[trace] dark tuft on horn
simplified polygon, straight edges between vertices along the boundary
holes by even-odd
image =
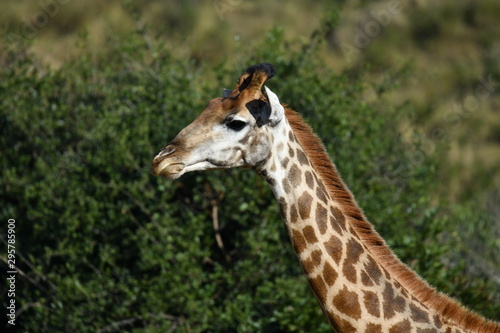
[[[265,73],[268,79],[272,78],[275,74],[275,70],[272,64],[268,63],[262,63],[260,64],[259,64],[248,67],[245,73],[252,74],[256,72],[257,71],[261,71]]]
[[[241,93],[245,90],[247,90],[246,98],[251,99],[257,99],[262,97],[260,90],[264,82],[268,80],[275,75],[275,71],[273,65],[266,63],[262,63],[260,64],[254,65],[247,68],[245,72],[239,78],[234,89],[227,97],[233,99],[239,97]]]

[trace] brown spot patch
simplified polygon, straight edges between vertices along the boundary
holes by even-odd
[[[356,283],[357,279],[356,270],[354,266],[359,260],[359,258],[363,250],[362,246],[352,238],[347,243],[346,251],[347,253],[346,259],[343,266],[343,273],[348,280],[353,283]]]
[[[305,154],[301,149],[297,149],[297,157],[301,165],[309,165],[309,162],[307,156]]]
[[[421,328],[417,328],[417,333],[439,333],[437,329],[433,328],[429,328],[425,329]]]
[[[411,304],[410,303],[410,308],[412,319],[417,322],[429,323],[429,318],[428,314],[421,309],[416,306],[417,305]]]
[[[382,329],[381,325],[377,324],[370,323],[366,325],[365,333],[382,333]]]
[[[348,231],[347,230],[345,222],[345,217],[343,213],[341,212],[339,208],[335,207],[331,207],[330,211],[336,222],[344,231]]]
[[[271,187],[275,187],[276,185],[276,180],[273,178],[269,176],[265,178],[265,179]]]
[[[305,191],[298,199],[299,213],[302,219],[304,219],[304,220],[309,218],[311,209],[312,197],[310,194]]]
[[[325,196],[325,192],[321,191],[321,187],[317,187],[316,192],[316,196],[322,201],[326,204],[327,202],[327,197]]]
[[[317,242],[318,242],[314,229],[312,226],[307,226],[303,228],[303,234],[306,240],[309,244],[313,244]]]
[[[316,296],[321,303],[324,304],[326,300],[327,292],[327,288],[321,276],[322,275],[320,275],[313,278],[308,278],[310,284]]]
[[[288,144],[289,150],[289,155],[292,159],[294,157],[295,153],[293,148],[289,145]]]
[[[361,255],[364,251],[363,247],[355,240],[351,238],[348,242],[347,245],[347,259],[350,263],[355,264],[357,263]]]
[[[324,196],[328,196],[328,192],[325,186],[322,182],[318,181],[318,186],[321,191],[322,192]]]
[[[356,275],[356,271],[352,263],[346,260],[345,259],[343,266],[343,274],[347,279],[348,280],[353,283],[356,283],[357,278]]]
[[[308,273],[312,273],[316,267],[318,267],[321,263],[322,254],[320,250],[316,250],[311,253],[311,254],[309,258],[303,262],[304,271]]]
[[[319,184],[319,180],[317,175],[315,174],[317,173],[313,173],[313,174],[316,184]]]
[[[321,265],[321,259],[323,256],[323,252],[322,254],[320,250],[314,250],[311,254],[311,258],[314,265],[315,266],[319,266],[320,263]]]
[[[374,284],[364,269],[363,271],[362,269],[361,274],[361,280],[364,286],[373,286]]]
[[[433,319],[434,319],[434,323],[437,328],[441,328],[442,326],[442,322],[440,318],[436,315],[435,315]]]
[[[239,139],[239,143],[243,144],[243,145],[247,144],[248,140],[249,142],[250,136],[251,135],[247,135],[244,137],[240,140]]]
[[[292,223],[296,223],[298,219],[298,212],[296,207],[295,204],[292,204],[290,208],[290,220]]]
[[[378,285],[380,283],[380,279],[382,275],[382,274],[378,266],[378,265],[373,258],[369,255],[364,266],[366,272],[372,282]]]
[[[337,265],[339,266],[342,255],[343,245],[339,238],[335,237],[337,236],[332,235],[328,241],[324,243],[325,248],[330,256],[333,258]]]
[[[394,325],[389,329],[389,333],[396,333],[411,332],[411,324],[409,320],[403,320],[403,321],[398,323]]]
[[[383,267],[382,268],[382,269],[387,279],[387,280],[391,280],[391,277],[388,271]]]
[[[364,295],[364,304],[368,312],[369,313],[375,317],[379,318],[380,316],[380,302],[378,297],[376,293],[374,292],[367,291],[363,291]]]
[[[332,215],[330,215],[330,223],[335,232],[340,235],[343,235],[343,232],[340,226],[337,222],[334,216]]]
[[[333,286],[338,276],[338,274],[332,267],[328,262],[325,262],[323,269],[323,277],[325,281],[329,286]]]
[[[389,283],[385,283],[385,288],[383,294],[383,304],[384,318],[389,319],[393,317],[397,312],[404,312],[406,304],[406,300],[400,296],[396,296],[394,292],[394,288]]]
[[[291,188],[288,180],[285,176],[282,181],[282,185],[284,190],[287,194],[291,192]]]
[[[315,217],[320,233],[323,234],[326,232],[327,228],[327,209],[323,207],[324,206],[319,203],[318,202],[316,209]]]
[[[280,197],[278,201],[279,205],[280,213],[282,217],[282,219],[286,220],[287,218],[287,204],[284,197]]]
[[[291,131],[288,132],[289,140],[291,142],[295,142],[295,138],[293,132]]]
[[[312,175],[310,171],[306,171],[305,174],[306,183],[311,190],[314,190],[314,180]]]
[[[310,257],[315,267],[319,266],[321,264],[322,256],[322,252],[320,250],[316,250],[311,253]]]
[[[286,169],[288,165],[289,161],[289,158],[287,157],[285,157],[281,162],[282,167]]]
[[[358,320],[361,316],[361,309],[357,293],[349,291],[344,285],[344,288],[338,292],[336,296],[333,299],[333,305],[337,310],[350,317]]]
[[[297,253],[299,254],[303,252],[307,247],[306,242],[301,232],[298,231],[294,229],[292,230],[292,234],[291,236],[293,245],[296,252]]]
[[[345,320],[338,317],[338,316],[334,314],[332,315],[333,319],[331,322],[332,327],[335,333],[336,332],[356,332],[356,328],[349,322]]]
[[[301,172],[299,168],[296,164],[293,164],[290,169],[289,173],[289,177],[292,187],[296,188],[297,187],[300,185],[301,181]]]
[[[349,322],[345,320],[341,320],[340,324],[341,328],[341,331],[339,332],[355,332],[356,330],[356,328]]]

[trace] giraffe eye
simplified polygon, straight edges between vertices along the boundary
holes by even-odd
[[[226,126],[230,129],[235,131],[239,131],[243,129],[246,125],[246,122],[241,120],[233,119],[226,122]]]

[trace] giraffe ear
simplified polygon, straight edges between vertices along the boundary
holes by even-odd
[[[282,119],[284,116],[284,108],[281,104],[277,95],[270,90],[267,86],[263,86],[265,87],[265,91],[267,98],[268,109],[270,110],[269,121],[269,125],[273,127],[277,125]]]
[[[265,99],[254,99],[249,102],[245,104],[246,107],[255,119],[258,126],[268,125],[272,127],[276,126],[280,122],[284,116],[284,108],[281,104],[276,94],[275,94],[268,88],[265,86]]]

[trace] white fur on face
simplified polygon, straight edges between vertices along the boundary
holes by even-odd
[[[161,153],[155,165],[154,173],[163,175],[170,178],[177,178],[187,172],[221,168],[246,167],[255,167],[268,158],[273,141],[271,137],[275,135],[275,130],[284,118],[284,109],[276,95],[269,88],[265,87],[268,105],[251,111],[243,107],[237,112],[228,110],[216,109],[221,105],[220,100],[214,102],[216,106],[203,112],[198,118],[180,132],[170,145],[175,150],[166,154]],[[268,121],[258,124],[256,119],[263,119]],[[161,154],[165,155],[165,159],[161,160]]]

